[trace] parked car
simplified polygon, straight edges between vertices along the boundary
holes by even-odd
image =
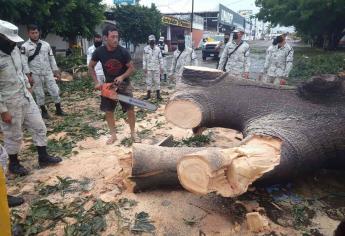
[[[213,57],[214,59],[218,59],[219,57],[219,50],[217,47],[224,38],[224,36],[222,35],[217,35],[206,38],[208,40],[204,42],[202,46],[202,59],[206,61],[207,57]]]

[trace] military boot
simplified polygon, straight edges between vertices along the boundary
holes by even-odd
[[[21,197],[17,197],[9,195],[7,195],[8,205],[11,209],[11,207],[15,207],[23,204],[24,203],[24,199]]]
[[[63,111],[61,107],[61,103],[57,103],[55,104],[56,110],[56,115],[61,116],[65,116],[66,115]]]
[[[144,100],[147,100],[151,98],[151,91],[149,90],[148,89],[146,97],[144,97]]]
[[[39,165],[40,167],[44,167],[46,166],[53,165],[57,164],[63,160],[59,157],[51,156],[47,153],[46,146],[37,146],[37,148],[39,159],[38,157]]]
[[[41,105],[43,106],[40,106],[42,118],[45,119],[50,119],[50,117],[46,108],[45,105]]]
[[[162,98],[160,95],[160,90],[156,90],[156,94],[157,100],[161,100]]]
[[[13,155],[9,155],[9,172],[13,174],[19,175],[20,176],[24,176],[29,174],[29,171],[20,164],[18,158],[18,154],[11,154]]]

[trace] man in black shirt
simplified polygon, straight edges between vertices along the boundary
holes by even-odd
[[[106,41],[105,45],[97,48],[94,52],[88,66],[91,75],[95,84],[95,89],[100,91],[102,87],[97,79],[94,67],[99,60],[101,62],[106,80],[105,83],[110,83],[114,82],[118,87],[117,92],[128,96],[133,96],[129,77],[134,71],[134,67],[129,53],[126,49],[119,45],[119,34],[117,28],[113,25],[107,25],[103,30],[103,35]],[[101,102],[100,109],[105,112],[108,125],[110,130],[111,136],[107,142],[107,144],[111,144],[115,142],[117,138],[116,136],[114,111],[118,102],[105,97],[101,97]],[[120,101],[120,104],[124,112],[127,112],[128,120],[131,132],[131,137],[134,142],[141,142],[135,132],[135,114],[133,106]]]

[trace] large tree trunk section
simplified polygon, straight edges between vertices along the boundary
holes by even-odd
[[[133,191],[138,192],[143,190],[169,186],[177,186],[180,182],[184,188],[194,193],[201,194],[206,194],[211,192],[215,192],[227,197],[234,197],[246,192],[249,185],[279,164],[281,140],[275,138],[255,135],[247,138],[238,146],[226,149],[216,148],[191,148],[165,147],[141,144],[134,144],[132,155],[132,175],[130,178],[135,184]]]
[[[196,67],[186,67],[182,82],[186,84],[188,89],[176,92],[166,106],[165,115],[168,121],[182,128],[210,127],[221,127],[235,129],[242,132],[246,136],[256,134],[261,134],[278,138],[283,141],[281,149],[281,156],[279,165],[259,179],[274,182],[286,180],[299,175],[303,175],[327,165],[341,162],[344,169],[345,157],[345,92],[344,79],[331,75],[327,75],[314,77],[309,81],[300,85],[299,87],[281,86],[272,85],[250,80],[237,79],[225,73],[219,77],[219,71],[213,70],[207,73],[208,79],[197,80],[202,72]]]
[[[176,169],[177,162],[183,155],[203,150],[206,148],[173,148],[165,147],[154,145],[138,144],[134,144],[132,154],[132,173],[130,178],[135,184],[133,190],[135,192],[139,192],[148,189],[152,189],[160,187],[169,186],[175,186],[179,185]]]

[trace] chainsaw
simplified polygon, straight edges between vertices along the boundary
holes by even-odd
[[[116,84],[112,83],[105,83],[103,84],[102,85],[101,92],[101,96],[106,97],[110,99],[115,101],[118,100],[135,106],[149,110],[153,111],[157,110],[157,106],[153,104],[146,101],[145,101],[121,94],[117,93],[118,87]]]

